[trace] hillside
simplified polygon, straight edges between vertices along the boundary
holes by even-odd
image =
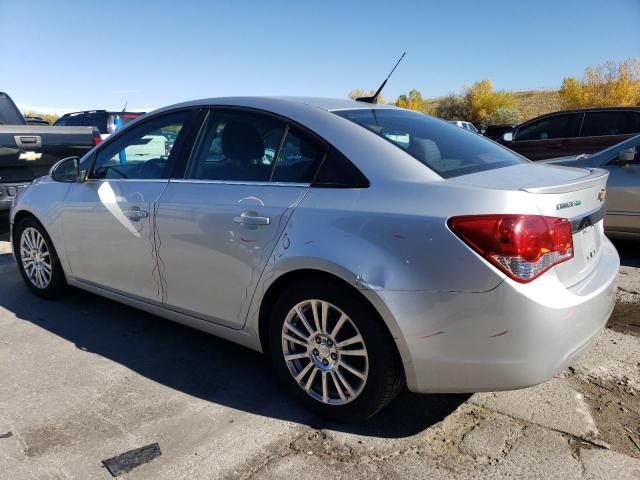
[[[512,92],[517,102],[517,109],[520,115],[520,122],[524,121],[546,113],[561,110],[560,100],[559,95],[557,90],[531,90],[527,91]],[[436,98],[428,99],[424,101],[426,111],[434,111],[437,106],[444,96]]]

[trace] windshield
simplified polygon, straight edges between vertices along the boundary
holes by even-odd
[[[456,126],[423,114],[405,110],[387,109],[357,109],[336,111],[334,113],[359,125],[385,139],[414,157],[444,178],[448,178],[493,169],[529,162],[505,148],[483,137]]]

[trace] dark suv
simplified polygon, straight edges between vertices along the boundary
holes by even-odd
[[[53,124],[56,126],[92,126],[98,129],[102,136],[107,136],[115,132],[117,128],[123,127],[128,123],[144,114],[144,112],[112,112],[104,110],[93,110],[89,111],[85,111],[69,113],[62,116]],[[121,125],[117,127],[116,122],[119,117]]]
[[[540,160],[550,158],[593,153],[620,142],[640,132],[640,107],[611,107],[563,111],[544,115],[528,121],[516,127],[510,132],[506,133],[498,141],[516,152],[532,160]]]

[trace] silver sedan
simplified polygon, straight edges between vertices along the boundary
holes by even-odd
[[[324,416],[344,420],[365,420],[389,403],[405,384],[413,392],[469,392],[520,388],[543,382],[576,360],[591,344],[605,324],[613,308],[619,257],[602,230],[607,171],[535,164],[482,137],[438,119],[389,106],[342,100],[249,97],[209,99],[174,105],[141,117],[82,157],[66,159],[18,195],[11,212],[12,239],[18,265],[27,285],[37,296],[57,297],[72,285],[267,353],[284,387],[308,407]]]
[[[607,208],[605,220],[605,230],[609,236],[640,240],[640,135],[639,135],[592,154],[586,154],[570,157],[564,157],[547,161],[549,163],[560,165],[585,168],[603,168],[609,172],[607,199]]]

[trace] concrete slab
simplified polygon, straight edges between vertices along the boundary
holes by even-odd
[[[635,459],[609,450],[583,449],[580,452],[580,457],[584,466],[585,480],[607,480],[611,479],[620,480],[636,480],[640,479],[640,459]]]
[[[475,394],[470,400],[470,402],[491,410],[551,429],[584,438],[597,437],[598,430],[583,396],[561,379],[555,378],[541,385],[521,390],[503,392]]]

